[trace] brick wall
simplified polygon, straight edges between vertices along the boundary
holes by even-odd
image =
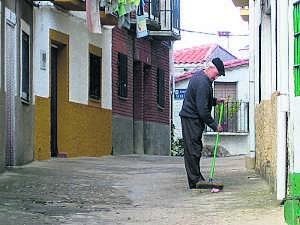
[[[169,49],[161,43],[157,42],[152,42],[152,68],[151,73],[152,73],[150,77],[146,77],[145,82],[145,103],[144,120],[153,122],[157,121],[168,124],[169,122],[169,115],[170,111],[169,110],[170,106],[169,101],[170,101],[169,88],[170,87],[169,82]],[[157,90],[156,79],[157,68],[164,70],[165,78],[165,104],[164,108],[158,107],[157,103],[156,94]]]
[[[133,75],[132,77],[133,71],[133,56],[132,58],[133,50],[133,40],[125,29],[113,28],[112,43],[112,94],[113,114],[117,114],[130,117],[133,117]],[[119,52],[128,56],[128,96],[126,100],[118,98],[118,54]]]
[[[263,101],[257,106],[256,111],[256,163],[255,167],[257,172],[263,176],[268,182],[272,188],[275,188],[276,166],[277,141],[277,96],[275,92],[272,96],[271,100]]]
[[[143,39],[136,39],[135,34],[123,29],[116,28],[113,29],[113,35],[112,50],[113,48],[112,58],[113,94],[113,114],[125,116],[139,120],[169,124],[169,116],[170,110],[169,97],[169,49],[166,44],[158,41]],[[119,52],[128,56],[128,97],[125,99],[118,97],[118,52]],[[156,78],[157,68],[163,69],[165,74],[165,106],[162,108],[157,106],[157,89]],[[135,70],[135,80],[134,77],[134,64],[136,65]],[[144,68],[150,68],[150,70],[144,71]]]

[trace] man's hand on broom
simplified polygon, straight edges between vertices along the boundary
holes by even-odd
[[[223,132],[223,127],[220,125],[218,125],[217,130],[217,132]]]
[[[225,103],[228,102],[226,98],[217,98],[216,103],[219,104]]]

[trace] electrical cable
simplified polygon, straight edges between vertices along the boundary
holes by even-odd
[[[184,32],[193,33],[201,34],[210,35],[219,36],[218,33],[213,33],[200,31],[190,30],[182,28],[180,30]],[[230,34],[226,35],[227,36],[249,36],[248,34],[232,34],[228,33]]]

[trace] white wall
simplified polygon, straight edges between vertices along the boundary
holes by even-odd
[[[237,99],[243,101],[249,101],[249,67],[247,66],[242,66],[244,67],[239,67],[232,70],[226,70],[226,76],[221,76],[215,81],[220,82],[237,82]]]
[[[93,34],[88,32],[86,24],[84,20],[67,13],[62,12],[48,6],[37,8],[34,9],[34,51],[33,55],[35,63],[34,64],[34,94],[43,97],[49,97],[49,90],[50,84],[49,71],[50,59],[49,55],[50,51],[49,40],[49,29],[53,29],[69,35],[69,97],[71,101],[83,104],[88,104],[88,94],[89,76],[88,72],[89,66],[89,61],[88,53],[90,44],[94,45],[102,49],[102,93],[101,106],[108,109],[112,109],[112,95],[111,64],[112,32],[110,28],[106,28],[102,29],[103,34]],[[47,57],[47,62],[45,70],[40,69],[40,52],[45,50]]]
[[[220,146],[224,147],[231,155],[239,155],[248,154],[249,151],[248,146],[248,135],[243,134],[239,135],[236,134],[232,135],[221,134],[220,137]],[[216,135],[210,135],[209,133],[203,135],[203,139],[202,140],[204,145],[209,145],[214,146],[216,138]]]
[[[269,100],[271,99],[272,91],[272,66],[272,54],[271,50],[272,48],[271,27],[271,17],[268,15],[263,14],[262,17],[262,46],[261,44],[262,50],[262,54],[261,63],[262,63],[261,67],[261,71],[262,87],[261,85],[262,100]]]

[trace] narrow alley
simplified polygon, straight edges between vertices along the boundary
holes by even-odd
[[[229,157],[217,159],[216,177],[225,183],[224,191],[213,195],[207,190],[191,190],[187,188],[183,159],[179,157],[157,156],[133,156],[107,156],[99,158],[54,159],[47,161],[36,161],[30,164],[10,169],[0,176],[0,218],[1,224],[10,225],[22,224],[26,225],[41,224],[91,224],[111,225],[122,224],[149,225],[172,224],[185,225],[197,224],[208,225],[283,225],[283,207],[279,206],[265,181],[258,177],[253,172],[245,170],[244,157]],[[210,159],[203,159],[203,171],[207,175],[209,168]]]

